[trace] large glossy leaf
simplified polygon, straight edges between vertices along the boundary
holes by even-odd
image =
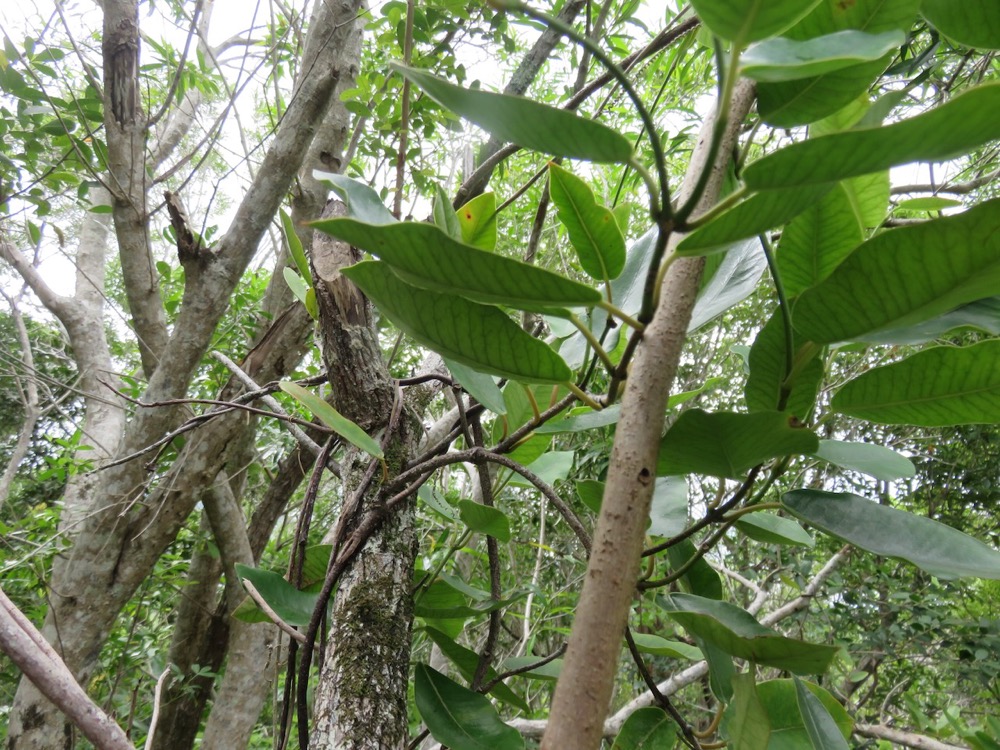
[[[433,627],[428,627],[424,630],[431,639],[448,659],[459,671],[464,679],[471,683],[477,670],[480,656],[476,652],[459,644],[447,634]],[[530,709],[523,699],[515,693],[504,682],[499,682],[488,692],[495,697],[526,712]],[[491,682],[499,675],[492,666],[487,669],[486,680]]]
[[[914,476],[916,471],[911,460],[884,446],[866,443],[847,442],[836,440],[821,440],[816,456],[842,468],[864,473],[883,481],[893,481]]]
[[[428,665],[417,664],[415,670],[414,699],[420,715],[434,739],[454,750],[524,750],[524,741],[516,730],[501,721],[495,709],[487,698],[459,685]]]
[[[793,297],[824,280],[864,239],[863,229],[844,184],[840,183],[787,224],[782,234],[776,259],[778,269],[787,295]]]
[[[699,292],[688,327],[689,333],[698,329],[741,302],[754,292],[767,266],[766,258],[757,238],[737,242],[730,246],[715,272]]]
[[[727,711],[724,731],[732,746],[741,750],[768,750],[771,729],[769,719],[757,692],[753,673],[735,674],[732,679],[734,696],[730,707]]]
[[[694,231],[679,243],[677,252],[682,255],[702,255],[728,249],[728,245],[739,240],[755,237],[772,228],[784,224],[817,202],[832,188],[828,185],[815,185],[806,189],[770,190],[754,195],[721,214],[704,226]]]
[[[529,335],[505,314],[495,307],[478,304],[461,297],[441,294],[412,286],[399,279],[383,262],[366,261],[343,270],[397,327],[444,356],[479,370],[525,382],[560,383],[568,381],[573,376],[568,367],[550,347]]]
[[[775,311],[763,328],[759,331],[747,358],[750,370],[744,392],[748,407],[752,412],[778,410],[783,388],[791,387],[782,410],[805,421],[813,406],[819,385],[824,373],[823,361],[818,357],[813,355],[807,363],[797,363],[795,358],[809,356],[809,352],[801,353],[801,337],[793,334],[792,381],[786,384],[788,377],[788,359],[786,355],[787,342],[785,332],[785,321],[780,309]]]
[[[968,576],[1000,580],[1000,552],[957,530],[931,519],[891,508],[850,493],[834,493],[800,489],[782,495],[782,503],[793,515],[827,533],[878,555],[906,560],[940,578],[954,578]]]
[[[639,652],[661,656],[694,661],[700,660],[705,657],[698,648],[681,641],[668,640],[653,634],[633,633],[633,640]]]
[[[661,441],[657,470],[657,476],[693,473],[732,478],[739,478],[752,467],[780,456],[814,452],[818,447],[818,439],[811,431],[790,425],[788,416],[780,412],[760,412],[752,414],[725,412],[710,413],[697,409],[689,409],[682,414]]]
[[[756,512],[741,516],[736,523],[736,527],[751,539],[765,543],[784,545],[813,547],[815,543],[812,537],[796,522],[767,512]]]
[[[559,219],[566,228],[570,241],[578,256],[581,268],[592,278],[602,281],[608,281],[620,275],[623,269],[626,255],[624,237],[611,210],[598,203],[586,182],[554,163],[550,163],[550,193],[553,202],[559,210]]]
[[[250,582],[268,605],[283,621],[292,626],[304,627],[309,625],[317,600],[317,593],[298,590],[282,576],[273,572],[236,563],[235,568],[238,576],[242,579]],[[258,609],[254,603],[247,607],[239,618],[245,621],[254,622],[270,621],[269,617]]]
[[[748,187],[758,190],[822,184],[883,170],[893,166],[918,161],[942,161],[967,153],[978,146],[1000,137],[1000,119],[993,114],[1000,109],[1000,83],[982,85],[962,93],[943,105],[909,119],[887,126],[841,132],[794,144],[759,159],[744,170],[743,177]]]
[[[623,725],[612,746],[612,750],[660,750],[673,747],[675,742],[677,725],[667,714],[663,709],[656,707],[647,707],[639,709],[631,714]]]
[[[961,305],[993,295],[1000,286],[1000,199],[980,205],[961,214],[881,233],[859,247],[824,281],[800,296],[793,309],[793,321],[798,332],[807,339],[821,343],[837,342],[911,324],[940,315]]]
[[[833,717],[820,700],[805,685],[801,680],[795,677],[794,682],[798,707],[801,713],[806,731],[812,746],[813,750],[849,750],[848,744]]]
[[[314,415],[343,438],[360,449],[378,458],[384,458],[380,445],[373,439],[359,426],[342,415],[322,398],[311,391],[293,382],[282,380],[279,384],[280,388],[301,403]]]
[[[712,32],[725,39],[735,41],[743,45],[774,35],[793,25],[817,5],[819,0],[730,0],[726,2],[715,0],[694,0],[692,3],[699,17]]]
[[[817,76],[861,63],[880,59],[888,53],[902,45],[906,38],[901,30],[886,31],[880,34],[871,34],[855,30],[846,30],[805,40],[796,40],[779,37],[766,40],[749,48],[741,57],[740,62],[743,75],[758,81],[777,82]]]
[[[504,543],[510,540],[511,534],[509,520],[505,514],[498,509],[469,500],[460,500],[458,505],[461,519],[472,531],[483,533],[494,537],[499,541]]]
[[[992,339],[967,347],[937,347],[925,350],[900,362],[870,370],[845,385],[834,397],[832,405],[835,410],[880,423],[932,426],[947,426],[963,424],[994,424],[1000,422],[1000,340]]]
[[[504,141],[515,143],[523,147],[563,157],[583,159],[596,162],[626,163],[632,155],[632,145],[630,141],[607,126],[566,111],[541,104],[526,98],[462,88],[425,72],[393,64],[394,68],[440,104],[481,127]]]
[[[770,726],[770,734],[767,750],[802,750],[811,746],[809,735],[804,725],[801,711],[799,710],[795,686],[792,679],[778,679],[760,683],[756,686],[758,698],[766,713]],[[841,736],[846,739],[850,737],[853,729],[853,721],[835,697],[823,688],[811,682],[801,681],[807,691],[815,696],[827,713],[832,716]]]
[[[965,0],[958,2],[951,0],[924,0],[921,9],[922,14],[943,34],[968,47],[984,49],[1000,49],[1000,4],[992,0]]]
[[[675,593],[663,597],[668,614],[687,630],[733,656],[802,675],[824,673],[838,652],[838,647],[809,643],[785,637],[761,625],[746,611],[728,603],[681,593]]]
[[[396,219],[384,205],[379,194],[367,184],[340,174],[314,170],[313,175],[316,179],[327,183],[341,198],[345,203],[350,217],[363,222],[376,225],[396,223]]]
[[[540,268],[466,245],[450,237],[436,226],[418,221],[379,226],[366,224],[350,219],[330,219],[313,222],[316,228],[375,255],[391,266],[406,281],[432,291],[459,295],[476,301],[544,312],[562,307],[592,306],[601,300],[601,294],[597,290]]]

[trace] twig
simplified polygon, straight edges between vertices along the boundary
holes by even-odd
[[[167,679],[170,675],[170,670],[167,668],[162,672],[157,681],[155,686],[153,704],[153,710],[145,743],[144,750],[152,750],[155,731],[158,723],[161,706],[162,692]]]
[[[282,619],[267,603],[251,581],[247,579],[243,579],[243,584],[248,594],[251,598],[264,612],[278,628],[300,644],[305,642],[305,635],[294,628]]]

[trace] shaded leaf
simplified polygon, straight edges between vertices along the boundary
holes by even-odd
[[[681,641],[668,640],[657,635],[635,632],[632,636],[637,648],[641,652],[661,656],[696,661],[704,658],[702,652],[696,647]]]
[[[754,238],[736,243],[729,247],[718,268],[699,292],[688,327],[689,334],[710,322],[748,297],[756,288],[767,266],[766,259],[758,239]]]
[[[432,209],[434,224],[450,237],[454,239],[465,241],[469,244],[475,244],[464,239],[463,227],[456,212],[452,207],[451,201],[440,184],[434,182],[435,194]]]
[[[557,482],[567,478],[572,468],[575,455],[573,451],[551,451],[544,454],[526,467],[552,487]],[[510,484],[528,488],[534,488],[533,484],[519,474],[513,473],[510,479]]]
[[[774,35],[792,26],[817,5],[818,0],[733,0],[726,2],[719,2],[715,0],[694,0],[692,3],[699,17],[712,32],[725,39],[735,41],[742,45]]]
[[[431,639],[448,659],[459,671],[462,676],[470,684],[474,678],[479,663],[479,654],[459,644],[445,633],[432,627],[426,627],[425,631]],[[530,710],[529,706],[503,682],[499,682],[488,692],[493,696],[525,712]],[[493,667],[488,667],[486,675],[486,682],[491,682],[499,675]]]
[[[925,113],[892,125],[841,132],[794,144],[759,159],[744,170],[743,177],[748,187],[757,190],[816,185],[883,170],[893,166],[918,161],[943,161],[966,153],[983,144],[1000,137],[1000,119],[992,114],[1000,110],[1000,83],[981,85],[956,96],[948,102]]]
[[[861,340],[872,343],[907,344],[925,343],[957,329],[966,328],[976,329],[987,332],[995,336],[1000,335],[1000,297],[992,297],[967,304],[945,314],[911,326],[886,329],[859,337]]]
[[[451,521],[459,521],[459,516],[456,510],[435,490],[428,484],[424,484],[419,489],[417,495],[427,506],[447,519]]]
[[[891,508],[850,493],[834,493],[800,489],[782,495],[782,504],[795,516],[829,534],[875,554],[906,560],[940,578],[954,578],[968,576],[1000,580],[1000,552],[957,530],[931,519]]]
[[[824,281],[801,295],[793,308],[794,327],[807,339],[821,343],[832,343],[908,325],[940,315],[961,305],[994,295],[1000,286],[1000,199],[987,202],[954,217],[946,217],[881,233],[860,246]]]
[[[608,207],[598,204],[588,185],[582,180],[556,164],[549,163],[551,199],[559,210],[559,219],[566,228],[570,241],[578,256],[581,268],[592,278],[603,281],[615,278],[621,274],[625,261],[625,240],[616,220]]]
[[[752,414],[740,414],[729,412],[710,413],[697,409],[689,409],[682,414],[661,441],[657,470],[657,476],[696,473],[713,476],[737,478],[754,466],[780,456],[814,452],[818,447],[818,440],[811,430],[790,426],[788,416],[780,412],[760,412]]]
[[[415,670],[414,699],[420,715],[434,739],[456,750],[523,750],[524,742],[519,733],[501,721],[495,709],[487,698],[459,685],[428,665],[417,664]]]
[[[561,307],[592,306],[602,299],[597,290],[541,268],[466,245],[448,236],[434,225],[418,222],[409,222],[378,226],[361,223],[351,219],[330,219],[313,222],[316,228],[379,257],[407,282],[432,291],[459,295],[476,301],[544,312]]]
[[[1000,340],[992,339],[967,347],[936,347],[922,351],[900,362],[871,369],[846,384],[833,398],[832,407],[837,411],[880,423],[931,426],[948,426],[964,424],[992,424],[1000,422]]]
[[[461,520],[473,531],[490,535],[502,542],[510,541],[511,535],[509,519],[502,511],[470,500],[460,500],[458,506]]]
[[[878,60],[904,43],[907,36],[900,30],[887,31],[880,34],[872,34],[855,30],[846,30],[804,40],[797,40],[780,37],[765,40],[747,49],[740,59],[740,63],[743,75],[756,80],[769,82],[793,80],[820,75],[864,62]]]
[[[810,747],[810,740],[797,704],[795,685],[791,679],[778,679],[759,683],[756,687],[758,697],[768,717],[771,731],[767,750],[800,750]],[[845,739],[850,737],[853,729],[853,721],[834,696],[820,686],[808,681],[801,681],[806,689],[818,699],[820,703],[833,718],[840,733]]]
[[[678,582],[683,591],[710,599],[721,600],[723,596],[723,590],[721,577],[706,561],[702,555],[693,564],[689,566]],[[697,555],[697,551],[690,539],[685,539],[667,548],[668,560],[672,571],[680,570],[688,564]]]
[[[813,547],[815,543],[814,539],[796,522],[770,513],[761,511],[741,516],[735,525],[741,531],[748,537],[757,541],[782,545]]]
[[[280,618],[289,625],[300,627],[308,626],[317,602],[318,594],[299,590],[278,573],[237,563],[235,567],[238,576],[242,579],[251,582],[263,599]],[[269,617],[257,608],[251,601],[253,616],[241,616],[237,618],[249,622],[261,622],[270,621]]]
[[[644,707],[633,712],[622,726],[612,746],[612,750],[659,750],[672,747],[676,739],[676,725],[663,709],[656,707]]]
[[[809,352],[801,349],[799,337],[793,334],[793,381],[786,384],[788,365],[784,317],[779,309],[774,312],[763,328],[759,331],[748,356],[749,375],[743,392],[750,412],[777,410],[779,406],[783,388],[791,386],[783,411],[804,420],[812,409],[824,371],[823,361],[815,354],[805,363],[795,367],[796,360],[809,355]]]
[[[808,643],[783,636],[761,625],[748,612],[728,603],[681,593],[673,593],[663,597],[668,614],[689,632],[733,656],[798,674],[821,674],[827,669],[839,649],[832,646]]]
[[[596,514],[600,512],[605,487],[605,483],[595,480],[583,480],[576,482],[576,491],[578,496],[586,507]]]
[[[548,681],[554,681],[558,679],[563,663],[563,659],[554,659],[529,671],[520,673],[516,676]],[[542,657],[528,655],[520,657],[509,657],[503,661],[503,671],[515,670],[540,662]]]
[[[922,15],[943,34],[968,47],[984,49],[1000,49],[1000,5],[993,0],[965,0],[958,2],[951,0],[924,0],[921,9]]]
[[[440,294],[412,286],[402,281],[383,263],[366,261],[343,270],[397,327],[444,356],[478,370],[526,382],[562,383],[573,377],[571,371],[556,353],[544,343],[532,337],[497,308],[476,303],[461,297]]]
[[[811,743],[813,750],[848,750],[848,744],[832,716],[822,703],[798,678],[794,678],[794,682],[798,706],[802,716],[804,725]]]
[[[824,460],[845,469],[861,472],[883,481],[893,481],[914,476],[916,471],[911,460],[884,446],[866,443],[846,442],[835,440],[820,440],[819,448],[815,455]]]
[[[311,391],[293,382],[287,381],[282,381],[278,384],[282,390],[290,395],[302,404],[316,417],[342,437],[356,447],[380,459],[384,457],[380,444],[373,439],[359,426],[342,415],[323,399]]]
[[[395,64],[391,66],[444,107],[471,121],[504,141],[515,143],[523,147],[563,157],[584,159],[589,161],[626,163],[632,155],[632,145],[628,139],[604,125],[563,110],[543,105],[526,98],[462,88],[425,72]]]
[[[459,363],[445,359],[445,363],[452,375],[465,390],[481,404],[493,412],[501,415],[506,413],[506,405],[502,393],[491,375],[479,372],[474,369]]]
[[[305,281],[307,286],[312,286],[313,282],[311,271],[308,261],[303,250],[302,244],[294,228],[291,217],[283,209],[279,212],[286,240],[288,244],[290,254],[300,275]]]
[[[378,193],[366,184],[340,174],[314,170],[313,174],[314,178],[328,184],[333,191],[343,200],[347,207],[349,216],[359,221],[375,225],[396,223],[397,219],[387,209]]]
[[[736,674],[732,679],[734,696],[731,707],[727,709],[724,730],[734,748],[741,750],[768,750],[771,730],[769,719],[757,692],[753,674]]]
[[[650,512],[650,524],[647,530],[648,534],[657,536],[672,537],[684,530],[688,521],[688,485],[686,479],[682,477],[658,477],[655,483]]]

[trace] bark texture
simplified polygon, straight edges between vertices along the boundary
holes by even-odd
[[[604,497],[593,540],[593,546],[561,676],[557,684],[550,719],[541,747],[545,750],[600,748],[624,632],[633,599],[656,474],[657,453],[664,422],[666,404],[678,365],[703,266],[703,259],[678,259],[670,268],[660,293],[660,303],[638,347],[626,385],[610,463]],[[753,100],[753,88],[745,83],[737,85],[718,157],[713,165],[706,162],[715,121],[705,122],[677,202],[683,203],[704,169],[713,171],[698,208],[703,211],[717,200],[725,168],[736,141],[739,128]],[[671,251],[680,238],[673,235],[667,252]]]

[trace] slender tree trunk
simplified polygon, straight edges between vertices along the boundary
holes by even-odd
[[[703,258],[677,260],[670,268],[661,291],[659,305],[637,351],[627,383],[610,462],[604,497],[594,536],[593,546],[564,664],[555,692],[550,720],[541,746],[543,750],[596,749],[601,744],[624,632],[632,604],[656,475],[655,468],[667,401],[680,358],[703,267]],[[718,198],[726,165],[734,147],[741,124],[753,101],[753,88],[745,82],[737,86],[715,164],[706,162],[715,121],[705,121],[678,200],[682,204],[705,169],[713,173],[698,208],[709,208]],[[673,235],[668,253],[680,238]]]

